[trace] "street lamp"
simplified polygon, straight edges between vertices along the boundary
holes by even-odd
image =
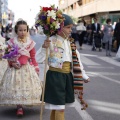
[[[6,22],[8,21],[6,21],[8,17],[8,15],[4,12],[2,15],[2,24],[4,28],[6,26]]]
[[[60,4],[64,4],[65,1],[64,0],[60,0]]]
[[[8,17],[6,13],[4,12],[2,15],[3,20],[4,19],[7,19]]]

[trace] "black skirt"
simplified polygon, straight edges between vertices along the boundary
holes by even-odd
[[[44,101],[47,103],[57,105],[65,105],[67,103],[73,103],[74,101],[74,96],[73,81],[73,77],[72,73],[63,73],[54,71],[48,70],[46,77],[45,93],[45,96]]]

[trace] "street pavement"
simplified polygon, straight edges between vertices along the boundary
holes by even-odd
[[[84,67],[87,73],[91,80],[92,81],[84,85],[84,98],[87,102],[89,106],[86,111],[82,110],[81,111],[81,106],[76,98],[75,102],[73,107],[67,107],[65,111],[65,120],[120,120],[120,62],[118,62],[115,58],[116,53],[112,53],[112,57],[106,57],[105,55],[105,51],[103,48],[102,52],[96,51],[91,51],[91,46],[84,44],[83,46],[83,50],[80,50],[78,43],[76,43],[79,51],[81,55],[81,59]],[[16,107],[14,106],[6,106],[8,107],[1,106],[0,109],[0,120],[17,120],[16,113]],[[25,115],[19,120],[40,120],[40,106],[35,106],[33,107],[24,107],[25,113]],[[50,111],[45,109],[44,108],[43,116],[43,120],[49,120]],[[40,45],[36,44],[37,49],[38,49]]]
[[[115,58],[116,53],[113,53],[112,51],[112,57],[107,57],[105,56],[105,52],[104,48],[102,52],[96,51],[91,51],[91,46],[85,45],[84,46],[83,50],[80,50],[82,62],[88,75],[90,76],[91,80],[91,82],[83,86],[86,88],[84,89],[85,93],[85,98],[87,101],[89,105],[89,108],[87,109],[87,113],[91,116],[93,120],[120,120],[120,62],[118,62]],[[89,119],[88,120],[92,120],[90,119]],[[86,120],[88,119],[84,119]]]

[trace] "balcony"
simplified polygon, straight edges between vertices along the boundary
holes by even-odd
[[[66,9],[67,7],[72,5],[73,4],[78,1],[83,1],[81,0],[59,0],[59,5],[60,9]]]
[[[86,16],[91,14],[103,12],[116,11],[120,11],[120,0],[95,0],[90,2],[86,4],[84,4],[79,6],[78,4],[76,8],[77,9],[75,9],[68,11],[68,14],[73,15],[75,16],[73,17],[79,17]],[[63,6],[61,7],[63,8],[65,6],[67,6],[65,5]]]

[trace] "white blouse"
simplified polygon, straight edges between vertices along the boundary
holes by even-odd
[[[63,40],[64,47],[65,47],[63,55],[63,59],[62,57],[63,61],[73,62],[72,61],[72,53],[70,43],[69,41],[65,39],[58,35],[57,34],[57,38],[60,40]],[[45,61],[46,55],[46,49],[41,47],[43,46],[41,44],[40,48],[36,53],[36,61],[39,63],[43,63]],[[83,79],[87,80],[89,78],[86,74],[83,66],[80,59],[80,54],[77,49],[76,51],[79,61],[82,73],[82,75]],[[51,43],[52,45],[52,42]]]

